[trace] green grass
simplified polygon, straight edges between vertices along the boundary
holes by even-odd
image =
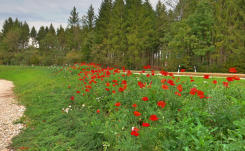
[[[27,125],[27,129],[20,134],[20,135],[13,139],[13,143],[12,145],[16,150],[20,147],[28,147],[32,150],[62,150],[59,146],[65,146],[71,143],[69,137],[64,135],[71,130],[63,128],[70,122],[66,120],[66,115],[62,113],[62,108],[67,105],[66,98],[66,92],[64,88],[65,84],[64,80],[50,72],[47,68],[43,67],[17,67],[19,66],[8,67],[0,66],[0,78],[1,78],[13,81],[15,85],[15,92],[19,102],[26,107],[26,111],[24,117],[19,121]]]
[[[27,127],[22,133],[13,139],[13,143],[11,147],[19,151],[22,147],[26,147],[30,150],[58,151],[67,150],[127,150],[212,150],[216,147],[216,150],[240,150],[245,143],[243,140],[245,135],[243,125],[245,125],[244,115],[245,99],[245,80],[235,81],[230,90],[226,90],[222,87],[209,86],[205,81],[211,84],[213,79],[193,78],[195,82],[188,84],[188,88],[194,85],[211,95],[216,102],[212,102],[207,104],[192,96],[183,97],[180,99],[174,95],[170,95],[170,91],[163,95],[163,90],[156,90],[160,84],[159,77],[152,78],[153,83],[153,89],[140,91],[133,77],[128,78],[129,90],[134,90],[125,92],[125,95],[117,94],[114,96],[110,95],[104,91],[104,86],[96,85],[94,92],[91,96],[83,97],[74,94],[74,89],[67,89],[68,85],[74,86],[75,90],[79,89],[76,74],[71,75],[67,72],[57,74],[45,67],[0,66],[0,78],[13,81],[15,85],[15,93],[20,103],[27,107],[23,118],[17,122],[24,123]],[[142,102],[140,97],[147,94],[151,98],[158,102],[161,98],[169,100],[164,111],[155,107],[142,106],[142,113],[147,114],[148,110],[153,113],[164,116],[164,120],[160,120],[158,124],[152,123],[152,126],[144,131],[140,131],[140,137],[135,138],[130,135],[130,130],[132,126],[137,125],[137,121],[131,116],[132,109],[128,109],[132,103]],[[114,102],[120,102],[125,104],[119,112],[115,112]],[[62,108],[68,107],[71,103],[73,107],[69,114],[63,113]],[[70,100],[70,95],[75,95],[77,103],[72,104]],[[96,97],[103,96],[101,104],[98,104]],[[181,112],[176,112],[176,107],[180,107],[180,103],[183,107]],[[182,81],[189,81],[189,77],[180,77]],[[219,84],[226,79],[216,78]],[[219,110],[211,110],[212,107],[223,107]],[[101,114],[96,114],[96,109],[101,109]],[[86,103],[86,107],[82,107],[82,103]],[[148,80],[144,77],[139,77],[143,80]],[[116,122],[119,118],[122,122]],[[116,76],[109,79],[115,79]],[[188,94],[189,90],[184,93]],[[151,104],[156,105],[152,101]]]

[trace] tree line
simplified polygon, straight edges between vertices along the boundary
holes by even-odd
[[[236,67],[240,72],[245,72],[245,0],[168,0],[165,4],[159,1],[155,9],[153,8],[148,0],[103,0],[100,7],[97,17],[91,4],[86,15],[80,17],[77,9],[74,7],[71,12],[68,21],[68,26],[65,28],[61,26],[55,30],[52,24],[48,27],[41,26],[37,32],[34,26],[30,29],[27,23],[9,18],[4,22],[3,28],[0,34],[0,64],[23,64],[28,65],[32,64],[41,65],[64,64],[78,62],[93,62],[105,65],[114,66],[124,66],[131,69],[140,69],[145,65],[150,65],[158,69],[163,68],[170,71],[175,71],[179,65],[189,71],[194,71],[193,67],[197,66],[198,71],[221,72],[225,72],[230,67]],[[32,45],[28,44],[30,38],[33,40]],[[39,43],[39,48],[33,47]],[[166,9],[166,6],[172,9]]]

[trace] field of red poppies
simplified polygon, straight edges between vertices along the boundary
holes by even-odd
[[[77,114],[81,114],[80,119],[74,120],[81,124],[81,131],[77,131],[75,137],[79,136],[81,145],[88,150],[191,150],[236,150],[236,151],[245,149],[245,92],[243,88],[236,86],[240,82],[240,78],[236,76],[216,79],[204,74],[204,78],[186,77],[176,77],[165,71],[160,71],[160,75],[156,75],[154,70],[149,66],[145,66],[138,76],[123,67],[119,69],[118,68],[102,67],[96,64],[77,63],[72,66],[60,68],[54,67],[52,70],[56,71],[58,75],[64,75],[66,82],[65,88],[68,89],[69,94],[67,98],[68,106],[63,108],[63,113],[71,117]],[[230,68],[230,73],[236,73],[236,68]],[[151,72],[144,75],[146,70]]]
[[[21,133],[13,139],[12,149],[17,150],[41,150],[76,151],[80,150],[87,151],[183,151],[245,151],[245,81],[234,75],[236,68],[232,68],[226,72],[231,72],[231,76],[227,78],[214,78],[208,75],[202,77],[174,76],[166,71],[153,71],[150,66],[143,67],[139,74],[134,74],[134,71],[127,70],[123,67],[119,68],[105,67],[91,63],[78,63],[71,66],[33,67],[7,66],[0,66],[0,78],[7,79],[13,81],[15,85],[15,93],[18,98],[18,101],[26,107],[25,115],[16,123],[22,123],[25,127]]]

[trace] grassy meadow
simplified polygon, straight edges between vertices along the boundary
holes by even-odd
[[[125,69],[120,70],[112,68],[102,68],[94,64],[76,64],[69,67],[58,67],[0,66],[0,79],[4,79],[13,81],[15,85],[14,91],[19,102],[25,106],[26,110],[24,115],[17,123],[23,123],[26,127],[18,136],[13,139],[13,143],[11,147],[16,150],[68,151],[93,151],[173,151],[241,151],[245,149],[245,80],[240,80],[236,78],[224,79],[226,78],[179,77],[175,77],[166,72],[162,72],[161,76],[154,76],[154,72],[147,75],[136,75]]]

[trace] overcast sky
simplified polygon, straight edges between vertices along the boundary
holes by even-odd
[[[31,26],[35,26],[38,30],[40,26],[44,25],[45,26],[49,26],[51,22],[54,26],[56,28],[60,25],[64,25],[62,26],[66,27],[68,18],[71,11],[74,5],[77,9],[80,17],[86,14],[87,11],[90,5],[92,4],[95,10],[96,15],[102,1],[103,0],[0,0],[0,31],[2,28],[3,23],[8,17],[17,18],[22,21],[27,21],[30,27]],[[150,1],[155,9],[156,3],[157,5],[158,0],[150,0]]]

